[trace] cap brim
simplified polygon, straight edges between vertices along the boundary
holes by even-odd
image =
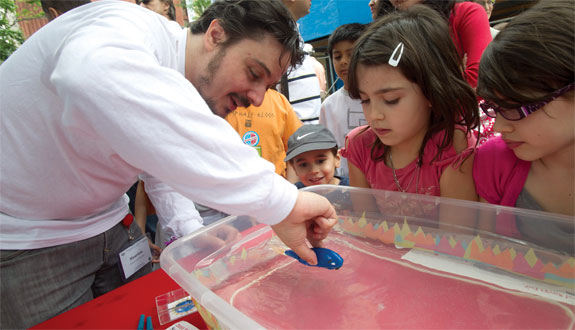
[[[286,162],[299,155],[305,152],[317,150],[322,150],[331,149],[338,145],[334,142],[313,142],[315,143],[310,143],[302,145],[288,152],[284,160]]]

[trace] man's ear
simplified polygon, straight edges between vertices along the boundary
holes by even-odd
[[[48,10],[48,18],[50,21],[58,17],[58,16],[62,14],[56,9],[52,7],[49,7]]]
[[[204,45],[207,50],[210,51],[214,49],[219,45],[225,43],[227,36],[225,32],[218,19],[214,19],[210,24],[205,34],[204,41]]]

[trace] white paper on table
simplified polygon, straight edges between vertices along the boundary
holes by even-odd
[[[498,273],[470,265],[471,261],[459,261],[447,256],[443,256],[425,251],[413,249],[402,256],[402,259],[407,261],[433,269],[478,280],[496,285],[508,289],[536,295],[560,302],[575,305],[575,293],[570,291],[566,288],[561,288],[526,278]]]

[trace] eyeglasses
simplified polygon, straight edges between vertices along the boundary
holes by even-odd
[[[495,118],[498,113],[504,118],[511,121],[517,121],[522,119],[553,101],[568,92],[574,89],[575,83],[572,83],[552,93],[550,97],[543,101],[522,106],[515,108],[508,109],[504,108],[485,100],[480,101],[479,105],[481,109],[488,117]]]

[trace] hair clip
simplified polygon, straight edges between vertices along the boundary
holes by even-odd
[[[394,67],[397,67],[403,54],[404,46],[403,42],[400,42],[396,47],[389,59],[388,64]],[[398,52],[399,50],[399,54],[397,54]]]

